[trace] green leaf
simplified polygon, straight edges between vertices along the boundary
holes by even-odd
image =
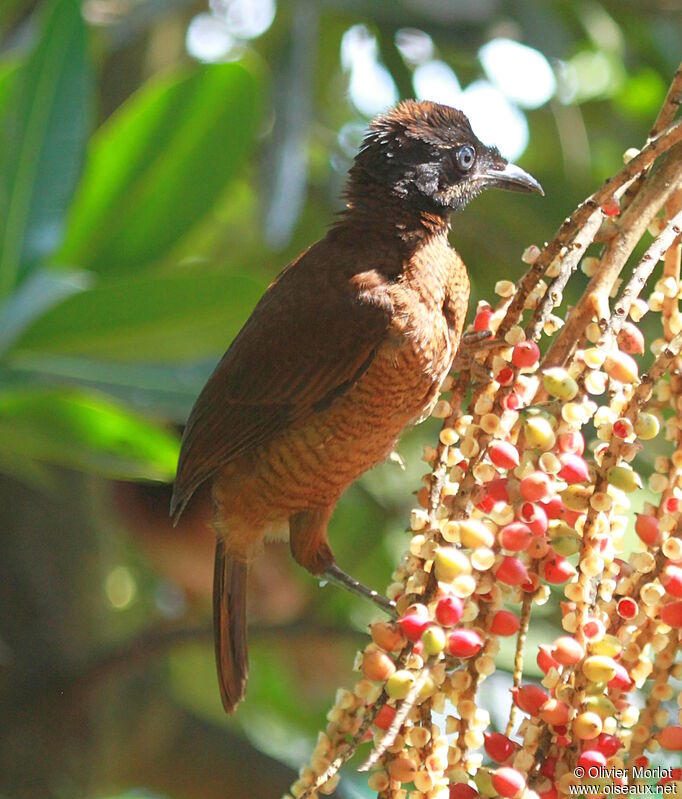
[[[212,271],[194,271],[169,274],[146,274],[103,282],[69,298],[40,317],[16,342],[12,352],[19,355],[28,353],[81,355],[121,362],[148,362],[163,363],[193,360],[222,353],[240,328],[263,291],[263,285],[251,278]]]
[[[253,142],[258,122],[260,87],[251,73],[242,64],[205,65],[189,74],[177,74],[151,80],[109,119],[93,139],[84,178],[75,202],[61,256],[66,262],[97,270],[126,270],[159,259],[212,207],[244,163]]]
[[[67,297],[82,290],[92,283],[93,275],[87,271],[59,270],[39,270],[32,273],[16,291],[9,297],[4,305],[0,307],[0,354],[8,348],[35,319]]]
[[[54,0],[49,5],[41,39],[29,59],[12,81],[0,131],[0,296],[9,293],[31,266],[53,252],[60,243],[65,212],[79,177],[88,132],[91,81],[87,58],[85,29],[78,0]]]
[[[12,390],[0,394],[0,468],[8,472],[24,470],[27,459],[38,463],[62,465],[118,479],[146,479],[168,481],[174,476],[179,444],[176,437],[161,427],[135,415],[97,394],[70,390]],[[14,460],[21,466],[13,470]]]

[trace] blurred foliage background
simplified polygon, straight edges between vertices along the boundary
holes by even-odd
[[[372,609],[317,583],[292,563],[285,546],[271,546],[253,570],[249,697],[235,718],[224,718],[215,681],[209,617],[213,540],[206,526],[208,502],[200,496],[177,530],[169,526],[167,509],[181,426],[206,377],[271,279],[299,251],[320,237],[340,206],[339,191],[368,118],[401,97],[414,96],[457,104],[468,112],[478,133],[542,180],[546,199],[488,193],[454,221],[453,237],[472,272],[474,300],[490,296],[495,280],[519,274],[522,248],[549,237],[569,210],[619,165],[625,148],[642,143],[680,57],[682,9],[678,0],[399,0],[83,0],[2,0],[0,8],[0,731],[0,794],[3,798],[144,796],[195,799],[279,797],[306,756],[335,687],[353,680],[351,661]],[[380,588],[405,544],[403,527],[421,472],[420,447],[430,436],[428,423],[403,438],[404,470],[392,462],[376,469],[347,491],[331,523],[331,540],[343,568]],[[558,619],[556,602],[549,602],[530,635],[545,640]],[[485,684],[490,705],[504,709],[508,686],[503,677]],[[366,797],[350,770],[336,795]]]

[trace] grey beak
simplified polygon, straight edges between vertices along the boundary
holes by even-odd
[[[516,165],[508,162],[502,169],[488,168],[480,174],[480,180],[487,187],[496,187],[504,189],[528,193],[537,192],[544,197],[544,191],[540,183],[528,173]]]

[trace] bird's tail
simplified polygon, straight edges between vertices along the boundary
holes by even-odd
[[[246,594],[248,566],[245,562],[231,557],[222,540],[218,539],[215,553],[213,605],[214,609],[214,631],[215,649],[219,684],[223,705],[227,713],[233,712],[245,695],[248,671],[248,662],[246,628]]]

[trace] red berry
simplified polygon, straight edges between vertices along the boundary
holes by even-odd
[[[520,620],[515,614],[507,610],[499,610],[494,615],[490,624],[490,631],[494,634],[502,636],[511,636],[517,634],[520,628]]]
[[[565,453],[560,455],[560,460],[562,467],[557,475],[570,484],[585,482],[589,480],[589,471],[586,461],[580,456],[573,453]]]
[[[672,628],[682,628],[682,601],[676,601],[665,605],[660,609],[659,614],[661,620],[666,624]]]
[[[508,478],[504,477],[500,477],[491,481],[487,485],[488,494],[493,497],[496,502],[500,501],[507,502],[509,501],[508,487]]]
[[[493,314],[491,307],[482,307],[476,314],[473,324],[474,331],[486,331],[490,330],[490,326]]]
[[[656,516],[648,514],[637,514],[635,525],[635,530],[640,539],[649,546],[655,546],[659,544],[661,540],[661,536],[658,519]]]
[[[607,684],[609,688],[614,689],[616,688],[626,692],[631,690],[635,685],[626,668],[620,663],[615,660],[613,664],[616,672],[614,676]]]
[[[519,489],[522,497],[526,500],[532,502],[536,502],[544,500],[549,496],[551,489],[551,481],[548,475],[540,471],[535,471],[522,478],[519,485]]]
[[[561,453],[572,453],[580,456],[584,453],[585,445],[584,438],[580,432],[576,431],[570,431],[572,432],[563,433],[559,436],[557,442]]]
[[[517,448],[509,442],[497,440],[493,442],[489,447],[488,452],[490,459],[494,465],[501,469],[509,470],[514,468],[519,465],[519,454]]]
[[[561,555],[555,555],[544,560],[540,568],[541,575],[545,581],[551,584],[561,584],[566,582],[574,576],[576,572],[575,568]]]
[[[612,218],[618,216],[620,213],[620,206],[619,201],[614,195],[603,202],[601,206],[601,209],[605,216]]]
[[[607,759],[603,753],[597,749],[590,749],[582,752],[578,759],[578,766],[588,770],[591,767],[605,767]]]
[[[557,757],[553,756],[547,756],[539,769],[539,773],[544,776],[548,779],[552,780],[554,778],[556,767],[557,761]]]
[[[451,783],[449,789],[449,799],[474,799],[479,796],[478,791],[467,784],[468,783],[460,782],[458,783]]]
[[[549,698],[548,694],[539,686],[534,684],[528,684],[513,688],[511,690],[514,703],[524,712],[532,716],[537,716],[541,707]]]
[[[676,513],[680,508],[680,500],[675,497],[670,497],[665,500],[664,504],[664,508],[667,513]]]
[[[428,616],[415,613],[410,613],[400,618],[397,623],[405,637],[413,643],[419,641],[424,630],[432,623]]]
[[[506,799],[513,799],[519,795],[526,788],[526,779],[520,772],[513,768],[509,767],[502,767],[491,772],[492,783],[494,788],[498,794]]]
[[[540,504],[548,519],[558,519],[562,518],[563,512],[565,511],[561,497],[554,495],[541,502],[540,500]]]
[[[378,712],[373,721],[374,726],[384,730],[388,730],[394,719],[396,712],[395,708],[389,705],[384,705]]]
[[[627,620],[634,618],[638,613],[638,605],[636,601],[629,597],[624,597],[618,601],[616,609],[619,616],[624,619]]]
[[[448,650],[450,654],[459,658],[468,658],[477,654],[483,646],[483,640],[479,634],[474,630],[462,628],[454,631],[448,636]]]
[[[606,758],[609,758],[615,755],[622,746],[621,742],[616,736],[602,732],[597,739],[593,743],[593,747],[603,753]]]
[[[546,512],[541,505],[529,502],[525,502],[521,507],[519,517],[530,529],[534,535],[543,535],[547,532],[548,526],[548,520]]]
[[[495,574],[497,579],[508,585],[520,585],[527,581],[529,577],[526,567],[519,559],[509,556],[505,556],[498,567]]]
[[[532,340],[518,342],[514,347],[512,353],[512,364],[517,367],[522,368],[532,367],[539,361],[540,353],[538,345]]]
[[[682,568],[669,563],[663,569],[660,579],[661,583],[669,594],[676,597],[682,597]]]
[[[446,627],[454,626],[459,622],[463,614],[463,604],[460,598],[452,596],[447,596],[440,599],[436,607],[435,615],[439,623]]]
[[[514,378],[514,372],[511,367],[505,366],[500,369],[496,376],[497,382],[502,386],[507,386],[511,384]]]
[[[529,527],[521,521],[508,523],[499,533],[500,542],[503,548],[510,551],[521,551],[527,548],[532,538],[532,534]]]
[[[537,664],[544,674],[547,674],[551,668],[559,669],[561,664],[552,656],[549,645],[544,644],[538,646]]]
[[[489,757],[498,764],[503,764],[514,754],[518,746],[506,736],[497,732],[486,732],[484,735],[484,748]]]
[[[510,410],[514,411],[519,409],[522,404],[522,400],[520,396],[514,392],[512,392],[503,397],[501,402],[502,406],[505,410]]]

